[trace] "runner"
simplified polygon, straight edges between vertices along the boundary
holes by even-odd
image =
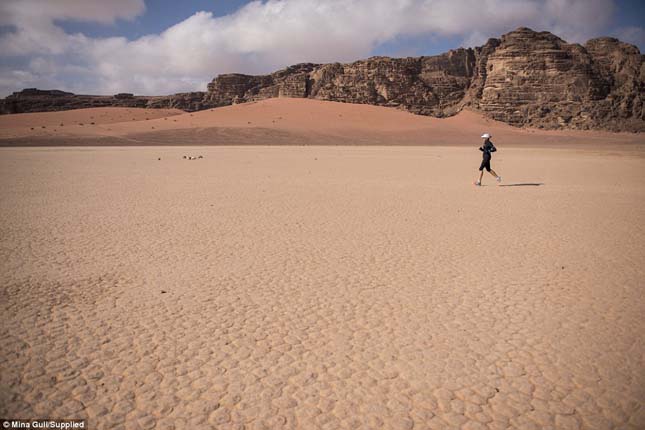
[[[492,157],[491,153],[496,152],[496,148],[490,140],[491,136],[489,133],[485,133],[480,137],[484,139],[483,145],[478,149],[483,152],[483,159],[481,164],[479,168],[480,173],[479,178],[475,183],[476,186],[481,186],[481,181],[483,176],[483,172],[484,168],[492,175],[496,178],[497,182],[501,182],[501,176],[497,175],[495,171],[491,169],[490,165],[490,161]]]

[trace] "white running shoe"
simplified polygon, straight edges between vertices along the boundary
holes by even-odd
[[[481,182],[480,181],[476,181],[474,184],[474,185],[479,186],[481,186]]]
[[[502,181],[501,175],[500,177],[499,175],[496,179],[498,183]]]

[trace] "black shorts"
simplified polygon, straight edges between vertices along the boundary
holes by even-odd
[[[479,171],[483,171],[484,167],[489,173],[491,170],[490,163],[490,159],[486,160],[487,159],[484,159],[481,164],[479,168]]]

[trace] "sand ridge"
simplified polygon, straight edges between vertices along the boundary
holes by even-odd
[[[65,126],[71,127],[80,133],[84,130],[72,126],[87,126],[87,133],[92,133],[96,126],[102,126],[108,124],[135,122],[145,121],[159,118],[179,115],[186,112],[176,109],[152,109],[110,107],[106,108],[90,108],[53,112],[31,113],[0,115],[0,131],[17,129],[27,133],[27,131],[44,133],[46,132],[53,133],[54,128],[63,132]],[[50,130],[43,129],[42,126],[50,127]]]
[[[96,429],[560,429],[637,429],[645,427],[645,365],[643,280],[645,276],[645,159],[630,152],[506,148],[494,155],[493,164],[511,187],[497,187],[487,175],[481,188],[471,186],[481,156],[475,147],[189,147],[187,148],[0,148],[0,280],[0,384],[0,416],[86,417]],[[202,160],[184,161],[185,154],[202,154]]]
[[[116,108],[102,108],[60,112],[11,115],[0,117],[0,145],[198,145],[238,145],[243,144],[266,145],[299,145],[303,144],[332,145],[352,144],[367,145],[472,145],[484,131],[492,133],[495,139],[509,145],[558,146],[577,145],[594,146],[643,144],[643,138],[640,134],[572,131],[550,131],[518,128],[488,119],[473,111],[464,110],[455,116],[442,119],[416,115],[392,108],[304,99],[276,98],[190,113],[173,110],[139,110]],[[54,127],[59,122],[76,124],[71,127]],[[93,124],[88,124],[90,117],[103,118]]]

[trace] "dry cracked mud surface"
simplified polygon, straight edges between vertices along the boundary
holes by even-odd
[[[96,429],[593,429],[641,429],[645,427],[645,298],[645,158],[642,151],[500,148],[492,163],[510,187],[497,187],[489,175],[480,189],[471,185],[480,156],[476,148],[222,147],[177,148],[0,149],[0,416],[84,418]],[[195,161],[182,160],[184,154],[205,156]]]

